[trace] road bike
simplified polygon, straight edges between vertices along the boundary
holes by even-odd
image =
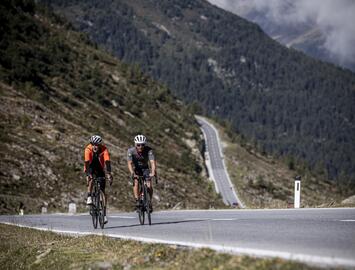
[[[149,191],[148,193],[147,181],[152,179],[150,179],[139,175],[138,180],[139,201],[139,207],[138,205],[137,211],[139,219],[141,225],[144,225],[145,221],[145,216],[146,214],[148,220],[148,224],[151,225],[151,214],[152,210],[151,205],[151,199]]]
[[[103,180],[104,181],[105,181],[105,177],[94,177],[93,180],[92,202],[92,203],[90,207],[90,214],[92,217],[93,226],[96,230],[97,228],[98,223],[100,224],[100,228],[103,229],[104,227],[104,212],[105,200],[105,196],[100,186]]]

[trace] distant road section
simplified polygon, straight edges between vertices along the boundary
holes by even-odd
[[[221,146],[219,137],[218,132],[214,126],[204,118],[199,116],[195,116],[203,132],[205,138],[206,148],[206,163],[210,177],[215,183],[216,191],[221,194],[222,197],[225,204],[234,206],[238,205],[241,209],[246,207],[244,205],[238,197],[235,188],[232,183],[230,179],[225,165]]]

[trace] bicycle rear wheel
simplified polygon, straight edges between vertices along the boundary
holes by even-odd
[[[99,196],[100,199],[98,201],[98,209],[97,209],[100,227],[102,230],[104,227],[104,199],[105,201],[104,195],[102,191],[100,191]]]

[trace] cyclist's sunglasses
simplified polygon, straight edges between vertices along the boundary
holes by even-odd
[[[144,147],[146,145],[144,144],[136,144],[137,147]]]

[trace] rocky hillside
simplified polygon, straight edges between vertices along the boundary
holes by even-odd
[[[113,187],[108,188],[110,196],[110,209],[132,210],[132,190],[128,183],[125,155],[128,147],[132,145],[133,136],[138,133],[144,133],[155,150],[158,162],[160,182],[156,189],[154,199],[157,209],[171,208],[177,205],[183,208],[205,208],[222,205],[220,198],[214,193],[211,185],[207,182],[198,148],[201,134],[188,108],[169,94],[169,90],[141,73],[138,68],[133,68],[121,63],[109,54],[101,50],[84,35],[73,30],[70,25],[47,10],[36,6],[32,1],[1,1],[0,6],[0,125],[1,129],[0,152],[0,213],[14,213],[21,203],[25,205],[25,212],[39,212],[41,206],[47,206],[49,211],[64,210],[71,201],[75,202],[83,209],[84,204],[86,185],[83,173],[83,150],[92,134],[101,134],[111,153],[114,181]]]
[[[286,48],[270,38],[256,25],[214,6],[203,0],[163,0],[159,1],[145,0],[84,1],[72,0],[42,0],[52,6],[53,10],[65,16],[80,30],[88,33],[91,39],[104,46],[126,63],[138,63],[144,71],[169,86],[177,96],[188,102],[197,104],[201,112],[209,116],[216,116],[229,122],[235,130],[262,152],[286,159],[291,159],[300,166],[305,166],[339,183],[355,185],[355,120],[354,116],[355,92],[355,73],[313,59],[296,50]]]

